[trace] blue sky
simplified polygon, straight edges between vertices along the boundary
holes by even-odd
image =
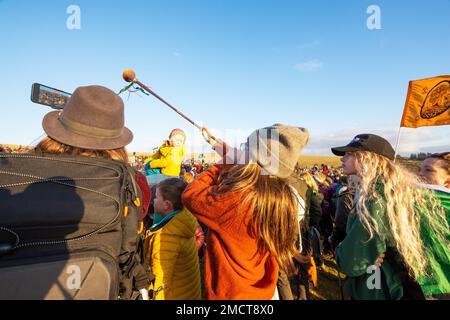
[[[125,84],[120,76],[125,68],[135,68],[139,79],[194,119],[216,130],[217,134],[236,144],[254,129],[279,122],[309,128],[312,137],[310,146],[304,152],[308,154],[330,154],[329,148],[350,141],[355,134],[371,132],[386,136],[394,145],[403,108],[409,80],[418,79],[450,73],[450,0],[385,1],[345,0],[340,1],[262,0],[215,0],[105,1],[43,1],[1,0],[0,5],[1,72],[0,83],[2,125],[0,129],[0,143],[29,144],[42,135],[41,120],[50,109],[32,103],[29,98],[32,83],[37,82],[72,92],[78,86],[97,84],[119,91]],[[172,129],[177,127],[187,130],[190,149],[208,150],[197,130],[154,98],[123,95],[126,106],[126,124],[134,132],[135,138],[129,149],[133,151],[148,151],[159,145]],[[402,130],[399,150],[401,154],[420,151],[445,151],[450,149],[450,126]],[[368,5],[377,4],[381,10],[381,30],[369,30],[366,25]],[[70,30],[66,27],[67,9],[72,4],[81,8],[81,30]]]

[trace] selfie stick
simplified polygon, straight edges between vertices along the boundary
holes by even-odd
[[[139,81],[136,77],[136,75],[134,71],[130,69],[128,69],[123,72],[123,78],[126,82],[135,83],[141,87],[154,96],[169,107],[176,112],[185,119],[200,130],[204,129],[183,113],[166,101],[164,99],[154,92],[144,84]]]

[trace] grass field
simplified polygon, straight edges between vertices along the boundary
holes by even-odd
[[[323,268],[318,268],[318,280],[317,287],[310,290],[311,294],[311,300],[342,300],[340,288],[339,275],[342,283],[344,276],[338,273],[336,265],[334,259],[330,256],[324,255],[324,264]],[[347,299],[348,297],[343,298]]]
[[[341,167],[341,164],[340,157],[332,156],[301,156],[300,160],[299,162],[302,167],[306,167],[311,168],[316,164],[320,166],[322,164],[326,164],[328,167],[337,168]]]

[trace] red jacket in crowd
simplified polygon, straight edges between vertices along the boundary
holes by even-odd
[[[252,212],[240,207],[244,193],[234,193],[216,194],[218,176],[223,167],[216,165],[198,176],[198,178],[189,184],[183,195],[183,203],[196,217],[200,221],[209,228],[209,235],[207,239],[205,262],[205,275],[206,299],[234,300],[238,299],[247,300],[271,300],[274,294],[278,277],[278,265],[275,257],[268,252],[258,254],[257,240],[249,235],[248,227]]]
[[[142,195],[141,204],[142,202],[142,209],[141,214],[144,218],[148,211],[151,199],[151,190],[148,184],[146,177],[140,172],[138,172],[137,177],[137,183],[141,191]]]

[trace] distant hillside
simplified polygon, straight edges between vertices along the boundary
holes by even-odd
[[[403,160],[403,158],[400,162],[405,168],[414,173],[418,173],[417,172],[420,166],[421,161],[415,160]]]

